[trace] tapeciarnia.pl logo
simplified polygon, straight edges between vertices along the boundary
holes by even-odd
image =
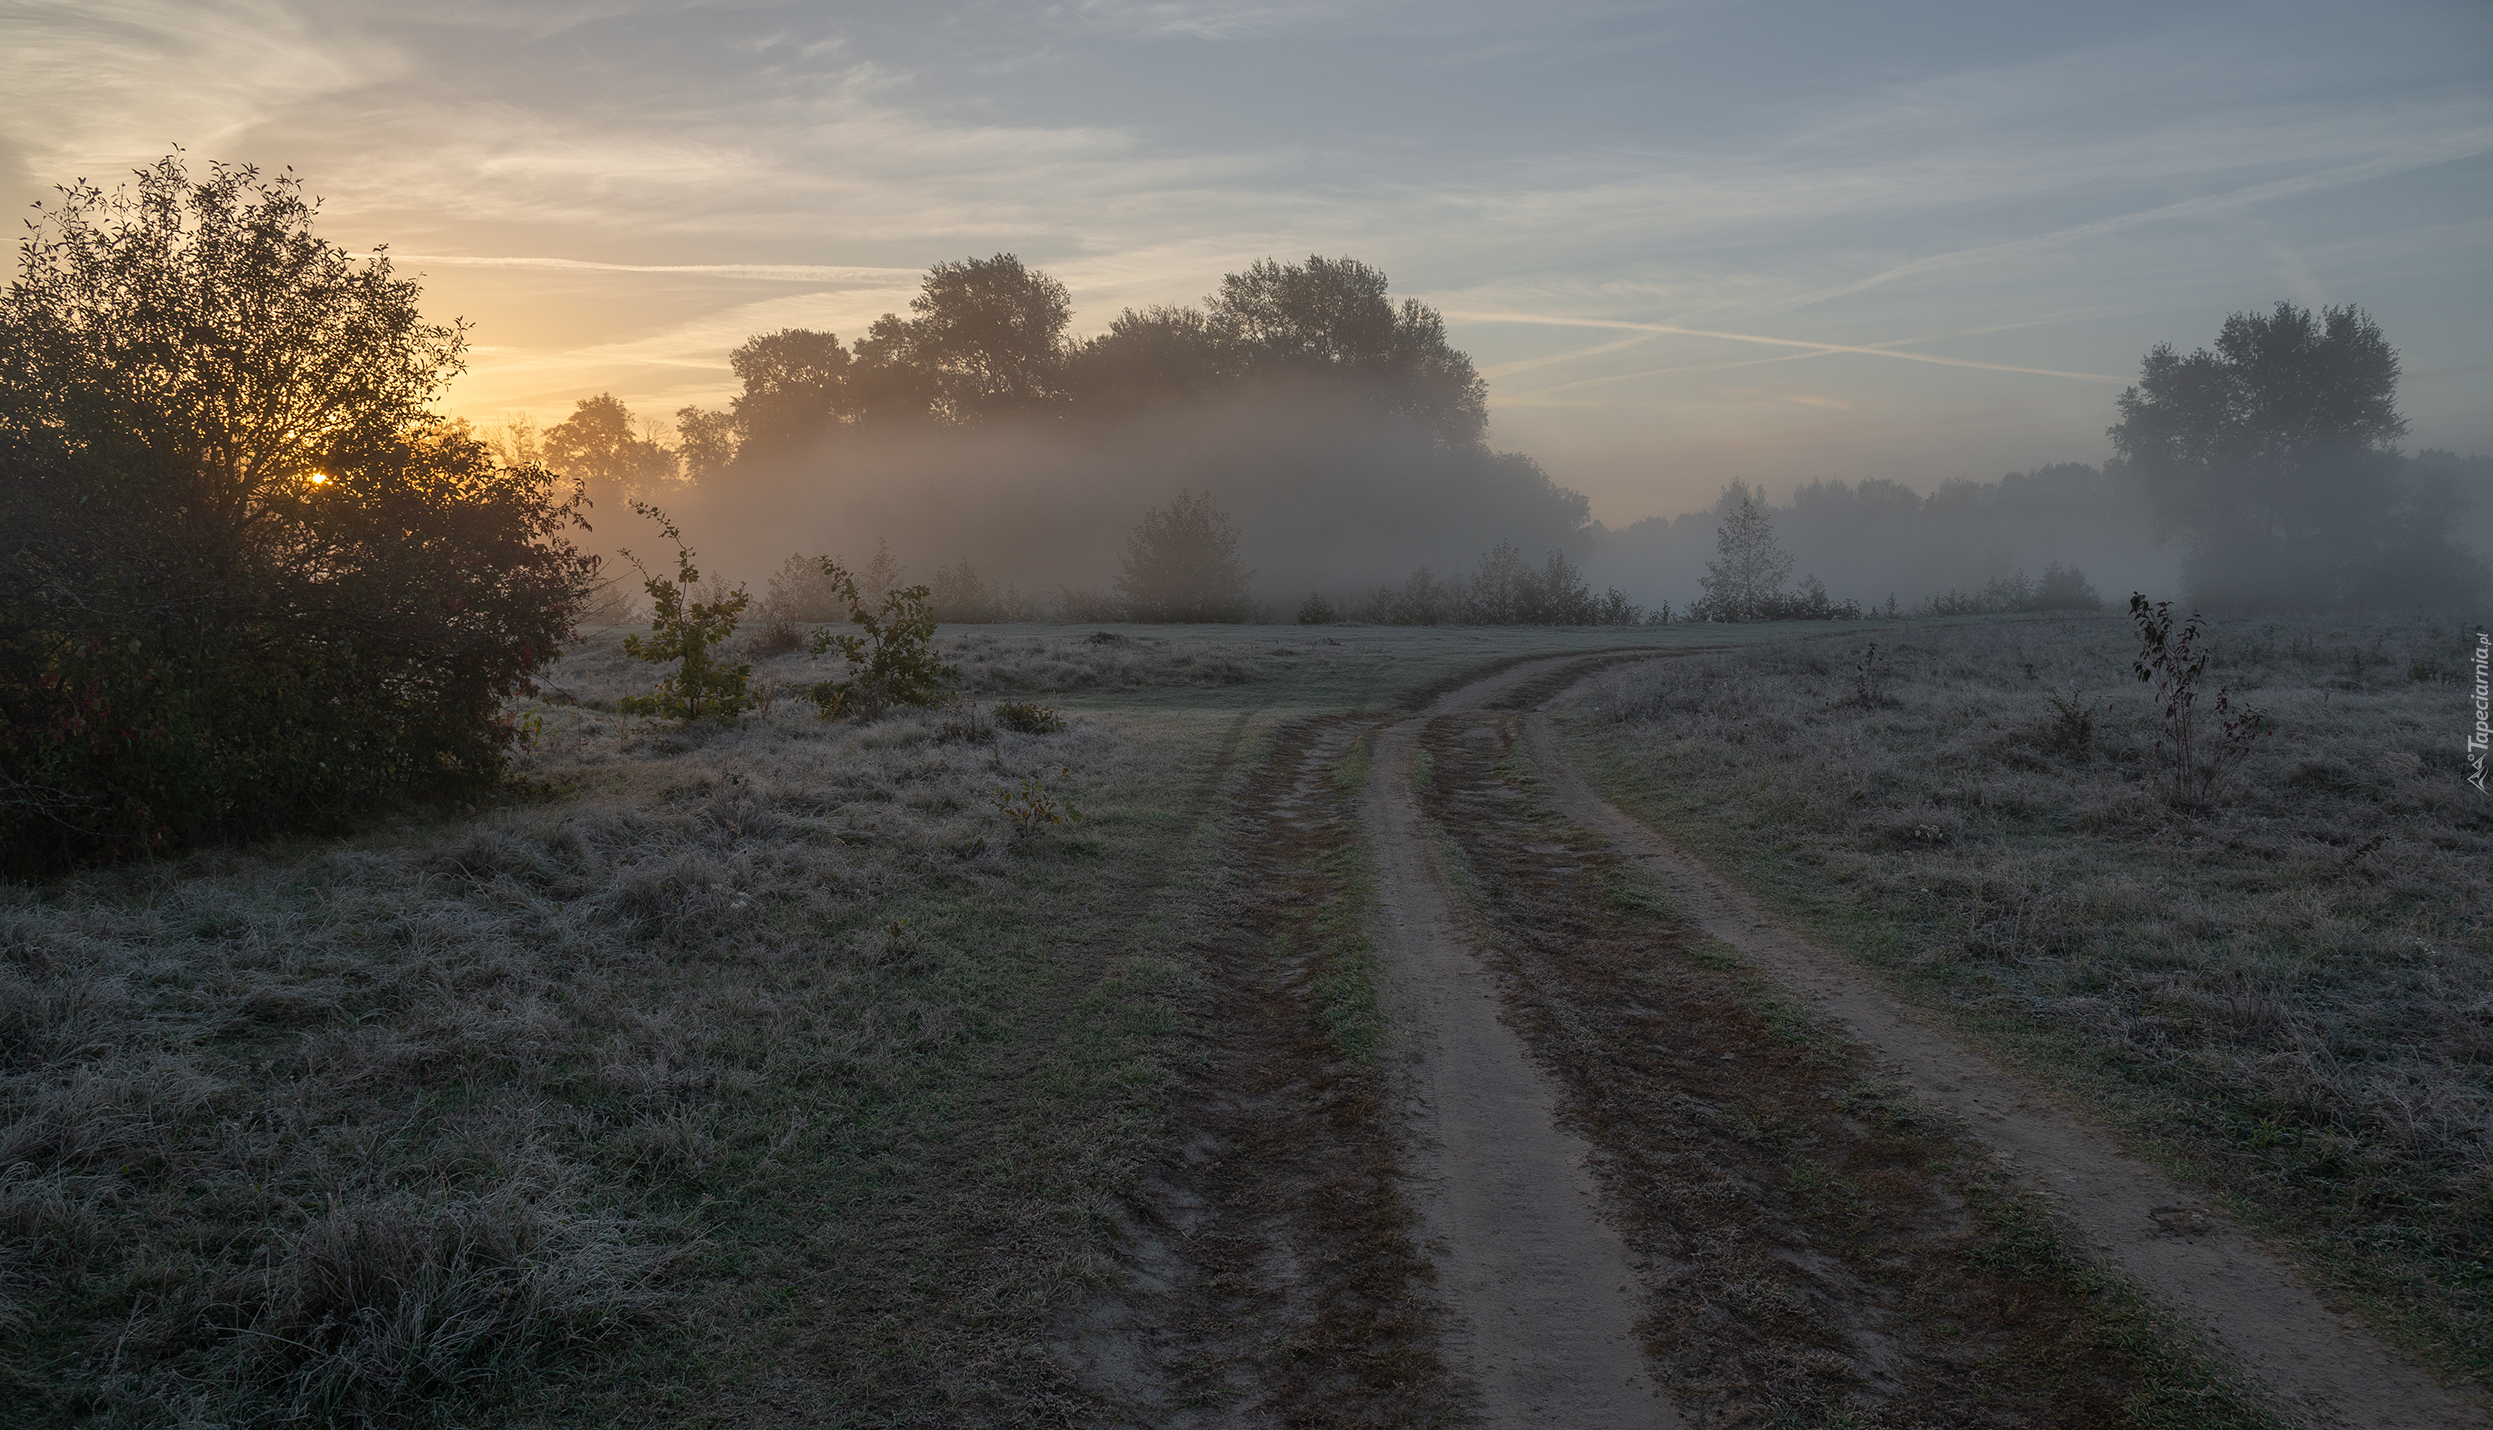
[[[2470,769],[2469,782],[2481,792],[2486,792],[2488,750],[2493,745],[2493,686],[2493,635],[2479,631],[2477,645],[2473,654],[2474,670],[2473,704],[2474,708],[2474,725],[2467,746]]]

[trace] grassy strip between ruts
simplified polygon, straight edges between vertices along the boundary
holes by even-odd
[[[1403,1138],[1378,1050],[1384,1035],[1369,924],[1374,882],[1353,807],[1368,759],[1355,719],[1325,716],[1283,727],[1238,801],[1230,850],[1240,875],[1233,925],[1208,951],[1213,987],[1192,1084],[1179,1103],[1186,1143],[1148,1177],[1136,1211],[1145,1236],[1178,1256],[1175,1293],[1159,1316],[1169,1329],[1167,1385],[1138,1397],[1128,1415],[1153,1427],[1231,1422],[1393,1427],[1460,1424],[1460,1398],[1438,1351],[1439,1317],[1411,1206],[1401,1190]]]
[[[1638,871],[1551,810],[1516,742],[1516,717],[1496,714],[1435,720],[1422,737],[1429,756],[1421,794],[1520,1027],[1562,1090],[1563,1115],[1596,1147],[1596,1165],[1651,1292],[1650,1345],[1673,1392],[1708,1423],[1895,1425],[2264,1425],[2272,1417],[2208,1360],[2194,1339],[2085,1257],[2053,1215],[2017,1191],[1978,1145],[1872,1073],[1868,1059],[1710,942],[1692,935]]]
[[[2128,670],[2135,642],[2123,620],[2099,619],[1971,623],[1665,661],[1608,675],[1566,728],[1580,764],[1621,807],[1695,850],[1779,911],[1991,1048],[2102,1109],[2141,1148],[2283,1243],[2316,1287],[2440,1370],[2484,1383],[2493,1375],[2493,925],[2493,808],[2464,784],[2464,632],[2424,622],[2219,623],[2209,682],[2266,711],[2273,728],[2204,812],[2177,811],[2154,796],[2154,717]],[[1881,644],[1871,680],[1861,679],[1867,638]]]

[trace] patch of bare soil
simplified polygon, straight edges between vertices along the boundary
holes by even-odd
[[[1630,1206],[1641,1247],[1659,1259],[1656,1348],[1682,1366],[1746,1320],[1759,1335],[1734,1335],[1721,1352],[1744,1365],[1710,1392],[1722,1412],[1772,1399],[1765,1377],[1787,1376],[1820,1406],[1839,1396],[1952,1422],[2008,1411],[2025,1423],[2122,1423],[2182,1388],[2136,1346],[2106,1344],[2086,1306],[2082,1256],[2037,1285],[1989,1273],[2018,1234],[1998,1217],[2033,1192],[2159,1304],[2213,1342],[2282,1411],[2318,1425],[2428,1427],[2486,1424],[2485,1414],[2320,1305],[2290,1266],[2041,1089],[1955,1044],[1833,954],[1779,925],[1689,854],[1599,799],[1566,764],[1543,714],[1501,724],[1498,764],[1452,729],[1436,732],[1445,824],[1483,870],[1484,897],[1537,1048],[1570,1078],[1571,1106],[1611,1157],[1609,1182]],[[1693,932],[1729,945],[1855,1040],[1856,1049],[1777,1047],[1669,950]],[[1960,1150],[1935,1172],[1889,1123],[1933,1108],[2014,1169],[2010,1179],[1987,1176]],[[1692,923],[1658,940],[1602,907],[1630,902],[1616,874],[1631,867],[1652,876]],[[1562,677],[1519,692],[1516,705],[1540,704],[1569,681]],[[1711,1289],[1726,1273],[1752,1290],[1718,1298]],[[1840,1215],[1828,1217],[1827,1187],[1842,1187]]]
[[[1349,792],[1335,776],[1360,731],[1354,722],[1332,718],[1285,728],[1238,798],[1234,867],[1243,894],[1227,931],[1207,953],[1215,981],[1200,1017],[1205,1033],[1177,1154],[1147,1172],[1125,1228],[1129,1286],[1064,1348],[1094,1397],[1118,1406],[1127,1424],[1155,1426],[1432,1426],[1464,1423],[1461,1391],[1438,1352],[1442,1319],[1402,1170],[1408,1145],[1385,1069],[1344,1028],[1358,1013],[1343,989],[1363,981],[1364,940],[1338,917],[1356,890],[1360,837]]]

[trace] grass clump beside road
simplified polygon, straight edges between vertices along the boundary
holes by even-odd
[[[2130,672],[2136,643],[2126,619],[1987,622],[1876,634],[1881,649],[1864,680],[1865,637],[1787,643],[1648,665],[1610,675],[1570,726],[1581,756],[1622,805],[1748,882],[1770,901],[2023,1060],[2087,1092],[2186,1174],[2219,1189],[2253,1223],[2299,1244],[2306,1273],[2439,1367],[2481,1381],[2493,1376],[2493,929],[2493,805],[2465,783],[2467,635],[2427,624],[2217,624],[2209,683],[2266,712],[2270,728],[2202,811],[2179,810],[2158,796],[2157,719]]]
[[[217,852],[0,891],[0,1424],[737,1422],[795,1413],[815,1424],[1020,1423],[1087,1403],[1047,1351],[1048,1326],[1109,1277],[1105,1210],[1158,1135],[1191,973],[1165,953],[1206,876],[1208,775],[1238,722],[1183,710],[1136,722],[1096,712],[1048,735],[970,727],[940,713],[831,725],[786,702],[733,726],[660,727],[582,707],[548,707],[525,771],[537,798],[469,817],[409,822],[346,840]],[[1081,801],[1082,825],[1015,837],[992,795],[1029,778]],[[596,659],[554,677],[598,698]]]

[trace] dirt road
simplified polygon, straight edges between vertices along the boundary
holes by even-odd
[[[1549,711],[1567,701],[1562,694],[1526,718],[1527,747],[1564,815],[1602,836],[1659,879],[1707,935],[1731,946],[1837,1020],[1918,1096],[1955,1117],[2054,1198],[2102,1256],[2219,1346],[2283,1411],[2320,1426],[2409,1427],[2482,1426],[2488,1417],[2319,1303],[2288,1264],[2153,1167],[2123,1153],[2103,1131],[2035,1085],[1953,1041],[1836,955],[1767,917],[1742,891],[1709,871],[1701,861],[1600,798],[1565,759]]]
[[[1394,718],[1323,716],[1288,729],[1240,798],[1240,867],[1253,894],[1214,960],[1220,1012],[1184,1157],[1157,1170],[1135,1216],[1139,1294],[1106,1340],[1130,1370],[1081,1377],[1132,1424],[1661,1425],[1726,1423],[2271,1425],[2441,1430],[2493,1420],[2320,1305],[2285,1262],[2047,1094],[1973,1053],[1595,793],[1567,762],[1552,715],[1603,662],[1572,656],[1506,666]],[[1373,1056],[1339,1033],[1365,948],[1338,910],[1365,908],[1385,1035]],[[2097,1269],[2113,1267],[2171,1317],[2161,1322]],[[1372,742],[1365,781],[1345,781],[1360,737]]]
[[[1483,1422],[1496,1426],[1649,1427],[1677,1423],[1652,1373],[1636,1329],[1641,1299],[1623,1238],[1603,1218],[1584,1140],[1558,1123],[1555,1091],[1502,1013],[1501,991],[1455,911],[1409,782],[1418,718],[1380,730],[1362,810],[1377,864],[1382,928],[1416,1165],[1411,1170],[1439,1289],[1454,1315],[1447,1360],[1475,1382]],[[1433,703],[1426,718],[1475,707],[1523,677],[1521,671],[1466,687]]]

